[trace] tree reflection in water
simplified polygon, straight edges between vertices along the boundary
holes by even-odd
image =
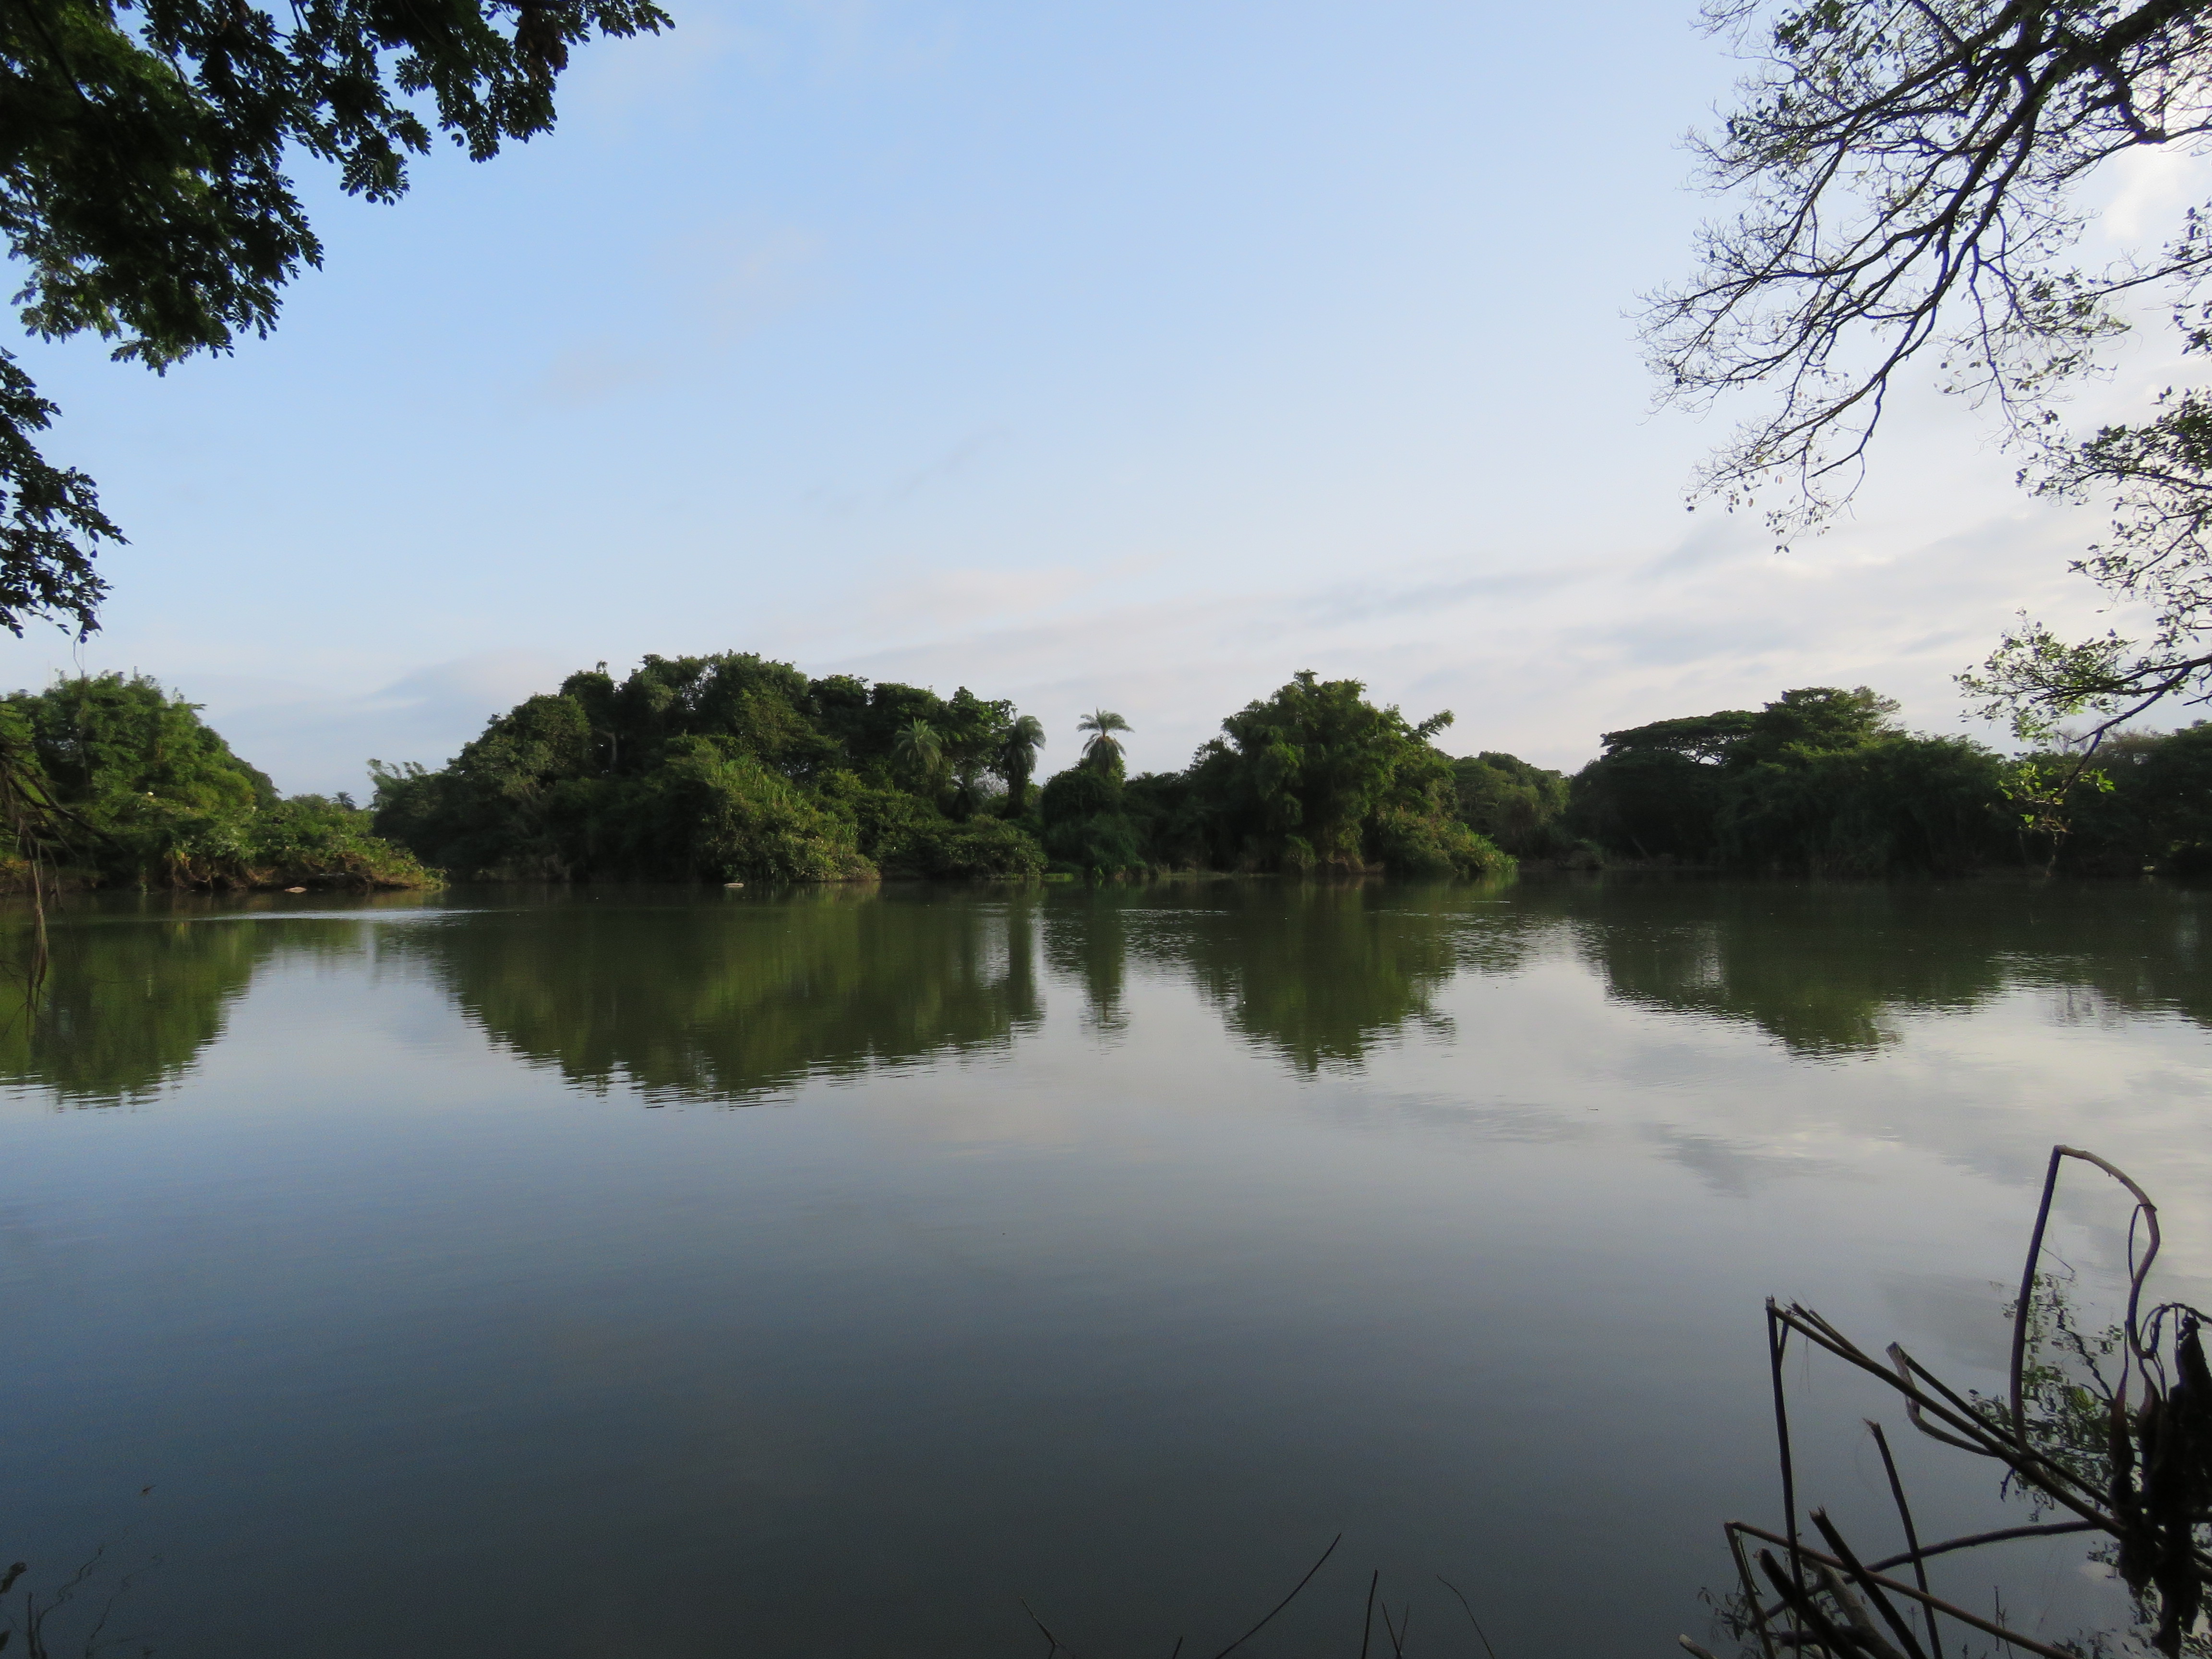
[[[1357,1068],[1376,1046],[1394,1041],[1408,1025],[1449,1036],[1452,1021],[1435,1006],[1442,989],[1461,971],[1510,972],[1522,964],[1539,933],[1498,899],[1504,888],[1465,884],[1413,884],[1377,882],[1292,884],[1212,883],[1162,914],[1182,925],[1149,927],[1136,936],[1133,949],[1156,966],[1188,975],[1240,1037],[1279,1054],[1303,1075],[1328,1067]]]
[[[68,1106],[98,1107],[132,1103],[155,1096],[192,1066],[201,1052],[222,1033],[232,1006],[279,943],[270,929],[213,919],[208,905],[158,898],[94,907],[80,902],[59,918],[48,974],[34,1000],[27,1002],[20,975],[0,981],[0,1080],[47,1088]],[[13,966],[27,959],[33,921],[27,908],[0,912],[0,961]]]
[[[652,1097],[745,1102],[810,1078],[843,1078],[937,1055],[1004,1048],[1042,1018],[1033,962],[1032,894],[1023,888],[927,894],[832,887],[796,889],[767,901],[678,894],[663,903],[641,903],[631,894],[573,895],[547,903],[491,911],[408,936],[467,1018],[501,1043],[595,1092],[628,1085]]]
[[[1571,927],[1579,957],[1602,974],[1611,995],[1648,1008],[1751,1023],[1807,1058],[1867,1054],[1894,1040],[1899,1016],[1967,1012],[2015,988],[2043,988],[2069,995],[2075,1018],[2166,1010],[2212,1024],[2212,984],[2203,974],[2198,945],[2202,894],[2185,887],[2098,882],[1813,883],[1618,878],[1595,881],[1527,884],[1516,899]]]
[[[1245,1040],[1275,1049],[1299,1072],[1309,1075],[1325,1066],[1356,1068],[1374,1047],[1393,1038],[1408,1024],[1447,1032],[1450,1023],[1433,1005],[1456,968],[1449,927],[1416,912],[1410,927],[1386,904],[1384,890],[1360,884],[1302,886],[1279,896],[1241,890],[1232,912],[1235,926],[1206,928],[1192,938],[1186,966],[1204,995]]]
[[[1080,984],[1085,999],[1085,1024],[1097,1035],[1112,1037],[1126,1033],[1129,1021],[1125,994],[1129,945],[1127,920],[1133,909],[1146,905],[1146,890],[1116,884],[1054,892],[1042,911],[1045,960],[1054,973]]]
[[[608,889],[453,896],[421,926],[377,929],[382,957],[414,963],[496,1042],[592,1091],[633,1086],[652,1097],[746,1102],[805,1080],[1006,1048],[1043,1024],[1041,963],[1082,996],[1088,1030],[1114,1038],[1132,1029],[1132,971],[1194,986],[1233,1034],[1304,1074],[1352,1068],[1409,1030],[1451,1031],[1445,994],[1455,977],[1519,973],[1538,959],[1580,962],[1616,1000],[1656,1012],[1752,1025],[1803,1058],[1850,1058],[1894,1042],[1901,1018],[1968,1011],[2021,989],[2051,994],[2062,1022],[2166,1012],[2212,1025],[2212,977],[2203,971],[2200,892],[2116,883],[1806,884],[1612,877],[1528,879],[1510,887],[1226,880],[1092,888],[797,889],[770,894]],[[0,983],[0,1080],[46,1087],[72,1106],[145,1099],[190,1069],[261,966],[307,954],[359,955],[370,947],[355,911],[413,911],[403,895],[275,921],[270,900],[76,899],[58,919],[52,975],[33,1016]],[[24,955],[28,915],[0,913],[0,963]]]

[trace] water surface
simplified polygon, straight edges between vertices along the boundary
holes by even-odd
[[[1342,1533],[1338,1556],[1251,1654],[1353,1654],[1369,1570],[1414,1608],[1417,1652],[1480,1651],[1438,1574],[1467,1592],[1501,1659],[1668,1652],[1724,1571],[1719,1519],[1774,1513],[1760,1299],[1780,1292],[1986,1386],[2007,1339],[2001,1312],[2051,1143],[2089,1144],[2145,1179],[2164,1206],[2173,1293],[2212,1284],[2212,1006],[2196,892],[2156,885],[1800,885],[1604,879],[1480,889],[1224,882],[1146,887],[752,892],[469,890],[403,899],[78,900],[58,920],[46,1007],[0,1030],[0,1281],[8,1316],[0,1397],[0,1551],[50,1584],[104,1544],[100,1584],[137,1571],[110,1627],[172,1655],[985,1656],[1043,1651],[1020,1597],[1080,1654],[1218,1652]],[[1857,1419],[1881,1405],[1829,1370],[1796,1370],[1815,1494],[1875,1537],[1887,1523]],[[2107,1588],[2061,1546],[1954,1570],[1959,1599],[2050,1607],[2057,1635],[2109,1609]],[[2120,1207],[2087,1184],[2069,1194],[2053,1239],[2091,1298],[2118,1256]],[[1988,1476],[1917,1445],[1906,1453],[1927,1528],[1994,1513]]]

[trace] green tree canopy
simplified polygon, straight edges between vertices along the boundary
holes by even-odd
[[[347,802],[312,796],[281,799],[267,776],[240,758],[199,717],[198,707],[170,694],[149,677],[108,675],[58,679],[43,693],[20,691],[0,700],[0,757],[16,787],[27,789],[55,809],[39,849],[87,880],[157,885],[248,886],[335,879],[359,885],[416,885],[428,878],[415,860],[370,835],[368,816]],[[23,875],[18,860],[8,874],[11,882]]]
[[[405,192],[409,155],[428,153],[434,127],[480,161],[554,125],[554,86],[573,46],[595,36],[657,32],[669,19],[652,0],[462,0],[431,7],[317,0],[281,9],[239,0],[21,0],[0,10],[0,228],[25,280],[17,299],[27,330],[46,341],[91,332],[112,343],[112,356],[161,370],[199,351],[228,352],[241,332],[265,336],[278,314],[280,289],[322,252],[285,164],[301,155],[333,165],[346,192],[386,203]],[[105,586],[91,562],[100,543],[121,539],[86,476],[46,461],[33,440],[57,412],[10,355],[0,350],[0,624],[20,635],[25,619],[49,615],[89,632]]]
[[[1035,769],[1037,752],[1048,742],[1043,725],[1034,714],[1017,716],[1006,724],[993,759],[994,770],[1007,783],[1012,811],[1018,815],[1025,810],[1028,785]]]
[[[1042,866],[1042,852],[1020,829],[995,819],[957,825],[939,808],[946,762],[966,766],[998,749],[1015,717],[1011,704],[980,699],[963,687],[949,700],[921,688],[836,676],[812,681],[791,665],[734,653],[681,659],[651,656],[618,684],[602,664],[497,717],[444,769],[376,766],[378,823],[389,834],[455,872],[568,879],[593,875],[681,879],[836,880],[890,871],[942,876],[1029,873]]]
[[[1083,761],[1097,769],[1119,774],[1122,765],[1123,749],[1115,734],[1132,732],[1133,728],[1121,714],[1101,708],[1085,715],[1078,720],[1078,732],[1090,733],[1082,748]]]
[[[908,776],[924,786],[933,784],[940,772],[944,759],[944,746],[934,728],[925,720],[916,718],[897,730],[892,743],[892,759]]]
[[[1108,874],[1142,871],[1152,860],[1146,835],[1127,811],[1127,788],[1119,771],[1085,763],[1066,769],[1049,778],[1040,793],[1039,807],[1045,849],[1057,865],[1079,872]]]
[[[1217,859],[1295,870],[1360,870],[1381,865],[1407,874],[1480,874],[1510,867],[1510,860],[1460,820],[1450,761],[1427,741],[1453,719],[1447,711],[1415,725],[1395,708],[1369,703],[1361,681],[1322,681],[1306,670],[1265,700],[1255,701],[1223,722],[1225,737],[1201,749],[1191,771],[1190,810],[1209,820]]]
[[[1453,762],[1452,773],[1460,813],[1470,827],[1516,858],[1553,858],[1571,850],[1573,842],[1565,823],[1569,803],[1568,781],[1562,773],[1539,767],[1502,751],[1486,751]]]
[[[1577,830],[1604,847],[1639,858],[1857,874],[1962,868],[1999,853],[2000,768],[1995,756],[1965,740],[1915,737],[1895,729],[1895,702],[1862,687],[1793,689],[1756,712],[1735,710],[1663,720],[1603,735],[1604,753],[1577,775],[1571,787],[1571,819]]]
[[[2060,845],[2052,849],[2055,863],[2075,870],[2132,876],[2148,869],[2197,877],[2212,872],[2212,723],[2199,722],[2175,732],[2116,733],[2100,750],[2094,776],[2076,778],[2076,755],[2059,754],[2031,758],[2042,776],[2072,784],[2053,805],[2065,830]]]

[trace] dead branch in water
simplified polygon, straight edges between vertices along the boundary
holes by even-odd
[[[1895,1343],[1878,1359],[1811,1308],[1767,1302],[1768,1355],[1785,1517],[1780,1532],[1733,1520],[1724,1528],[1740,1580],[1736,1635],[1754,1637],[1765,1659],[1785,1649],[1812,1659],[1943,1659],[1940,1617],[2045,1659],[2079,1659],[2075,1650],[2043,1643],[2008,1626],[2001,1607],[1988,1619],[1930,1593],[1926,1562],[2012,1539],[2100,1533],[2116,1546],[2114,1560],[2162,1655],[2176,1659],[2198,1627],[2212,1574],[2206,1527],[2212,1520],[2212,1377],[2202,1346],[2200,1310],[2176,1302],[2142,1310],[2144,1286],[2161,1243],[2155,1204],[2133,1178],[2097,1154],[2062,1145],[2052,1148],[2021,1275],[2003,1400],[1960,1394]],[[1901,1399],[1907,1419],[1927,1437],[2003,1466],[2003,1483],[2071,1517],[1922,1542],[1884,1430],[1869,1421],[1908,1547],[1865,1564],[1824,1510],[1808,1516],[1827,1548],[1814,1549],[1801,1534],[1783,1361],[1793,1334],[1875,1378]],[[2119,1350],[2119,1374],[2108,1384],[2054,1292],[2048,1317],[2089,1367],[2094,1389],[2066,1384],[2054,1365],[2030,1366],[2031,1327],[2038,1322],[2045,1237],[2062,1170],[2073,1159],[2106,1174],[2131,1196],[2125,1316],[2097,1353]],[[1891,1570],[1910,1565],[1912,1583],[1891,1576]],[[1747,1540],[1780,1548],[1757,1548],[1755,1575]],[[2100,1398],[2094,1419],[2081,1401]],[[1711,1659],[1686,1636],[1684,1648]]]

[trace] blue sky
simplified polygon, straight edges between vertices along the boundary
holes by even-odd
[[[103,561],[115,589],[103,632],[81,647],[50,629],[0,647],[9,684],[83,668],[144,670],[185,693],[286,789],[360,788],[366,757],[442,761],[492,713],[593,661],[727,649],[1018,700],[1072,757],[1076,713],[1103,704],[1131,719],[1136,765],[1176,766],[1228,712],[1304,668],[1361,679],[1415,716],[1455,709],[1444,746],[1579,764],[1607,729],[1827,683],[1876,684],[1924,729],[1958,730],[1963,708],[1949,682],[2023,605],[2069,624],[2093,621],[2063,567],[2094,525],[2020,497],[1984,422],[1931,396],[1907,397],[1853,519],[1778,557],[1756,523],[1683,510],[1682,483],[1719,425],[1654,414],[1628,316],[1638,293],[1681,272],[1698,216],[1680,137],[1724,95],[1736,66],[1674,8],[1128,1],[1111,8],[933,0],[672,0],[673,33],[579,54],[556,131],[481,167],[441,152],[396,208],[348,202],[303,167],[328,259],[295,285],[276,335],[155,379],[80,341],[21,353],[64,413],[48,453],[93,472],[133,544]],[[2179,199],[2186,166],[2150,160],[2111,184],[2115,223]],[[2091,394],[2090,407],[2139,397],[2161,367],[2146,359]]]

